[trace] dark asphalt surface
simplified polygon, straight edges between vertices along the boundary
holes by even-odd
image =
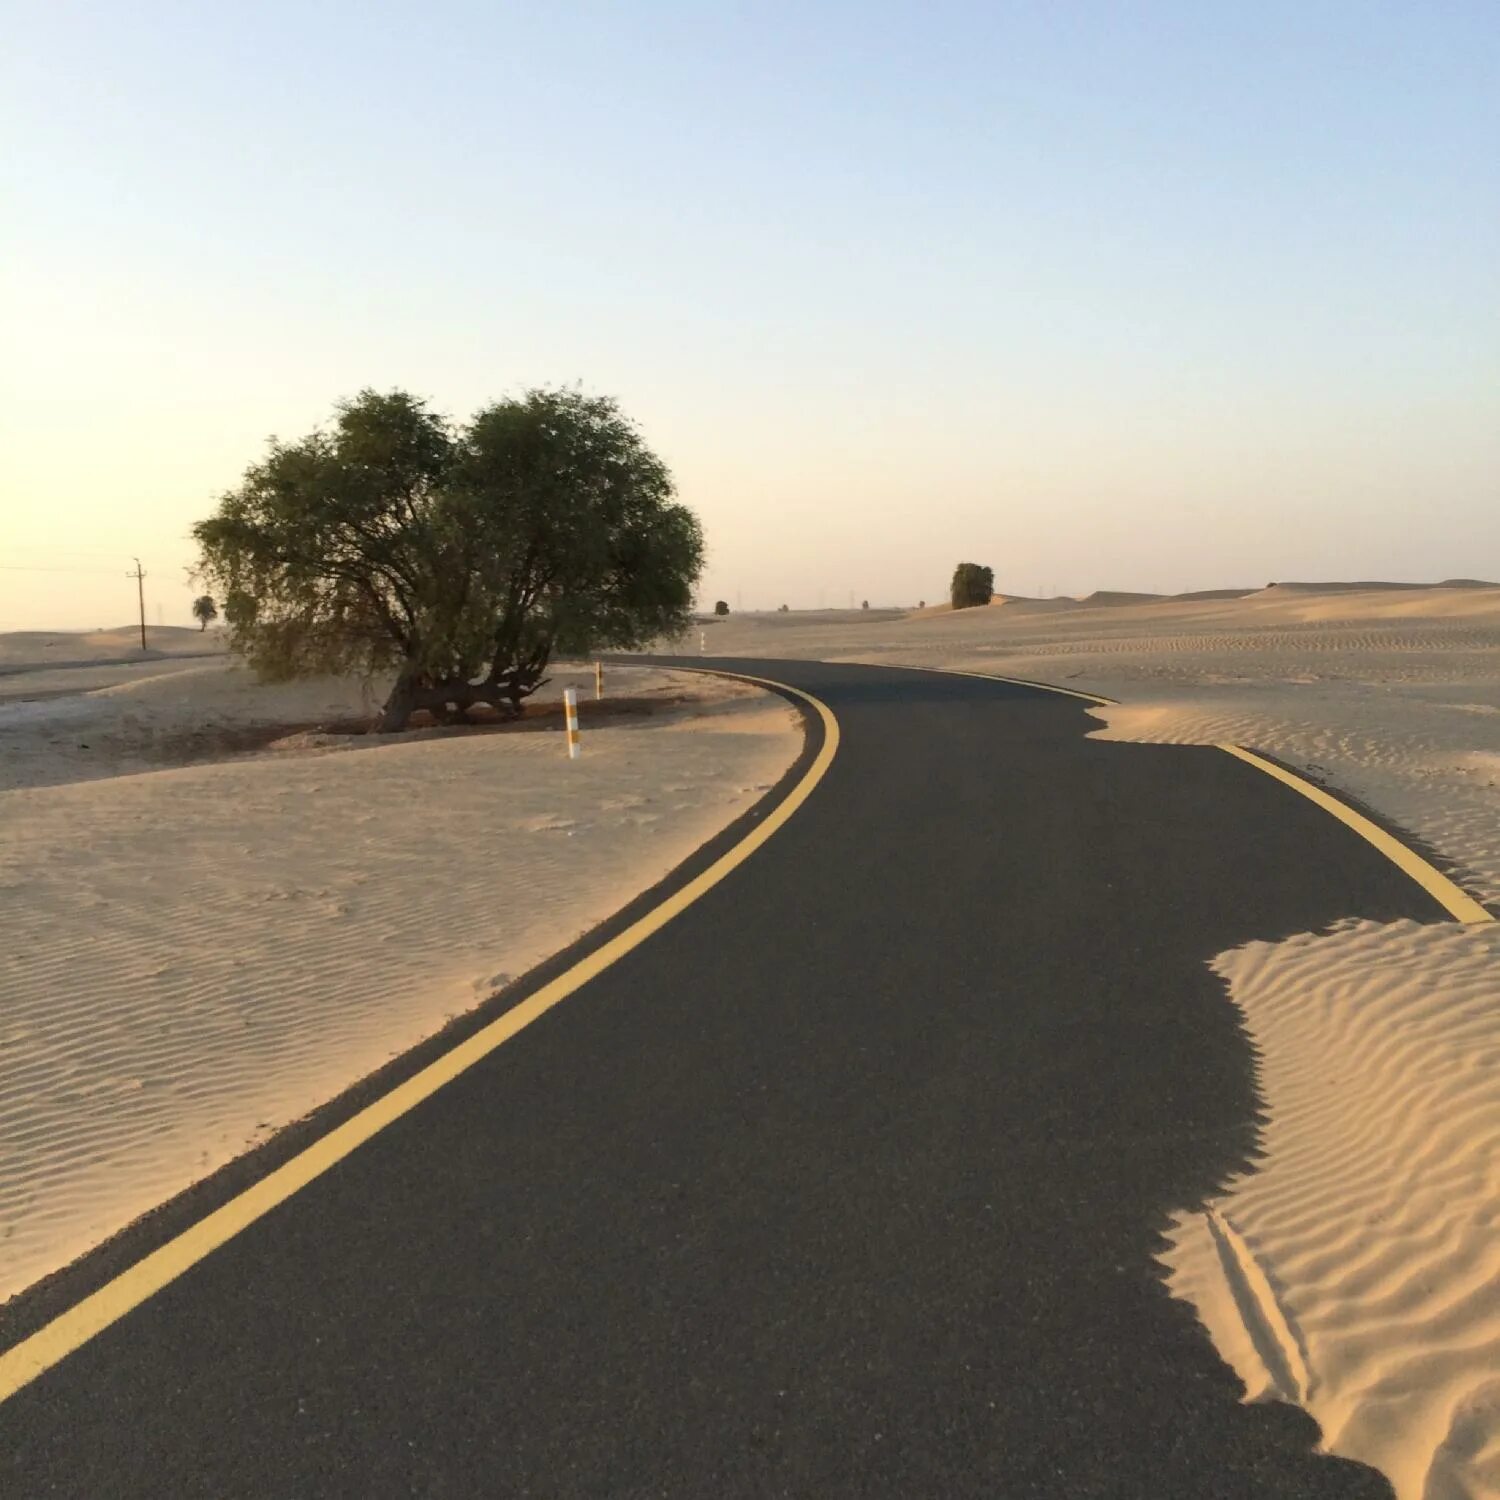
[[[1153,1255],[1169,1213],[1212,1192],[1255,1146],[1251,1047],[1206,960],[1235,943],[1316,928],[1344,917],[1439,919],[1439,908],[1351,832],[1268,777],[1213,749],[1089,742],[1084,704],[1028,689],[891,669],[757,661],[723,664],[805,687],[831,705],[844,736],[837,760],[814,796],[767,845],[660,934],[0,1408],[0,1492],[7,1497],[621,1496],[1374,1497],[1391,1493],[1373,1470],[1313,1454],[1315,1425],[1287,1406],[1247,1406],[1189,1310],[1166,1295]]]

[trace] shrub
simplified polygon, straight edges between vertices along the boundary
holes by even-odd
[[[965,562],[956,566],[951,585],[951,602],[954,610],[990,604],[994,593],[992,568]]]

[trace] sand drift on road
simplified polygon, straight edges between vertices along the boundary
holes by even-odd
[[[1454,1500],[1500,1493],[1500,1018],[1500,927],[1363,923],[1227,952],[1214,964],[1244,1015],[1261,1060],[1260,1088],[1271,1109],[1263,1133],[1264,1160],[1199,1211],[1178,1218],[1167,1257],[1173,1290],[1194,1304],[1251,1396],[1300,1403],[1318,1419],[1327,1449],[1381,1468],[1404,1500]]]
[[[1500,1025],[1497,928],[1363,923],[1331,932],[1276,935],[1214,961],[1260,1055],[1259,1086],[1267,1118],[1259,1163],[1206,1206],[1176,1219],[1166,1260],[1172,1289],[1194,1305],[1251,1397],[1290,1400],[1315,1415],[1328,1450],[1380,1467],[1404,1500],[1500,1496]],[[1307,585],[1175,599],[1030,600],[901,619],[846,613],[733,618],[709,631],[711,651],[937,666],[1048,681],[1122,700],[1093,709],[1097,739],[1181,744],[1237,743],[1269,754],[1365,804],[1441,858],[1473,896],[1500,902],[1500,588]]]

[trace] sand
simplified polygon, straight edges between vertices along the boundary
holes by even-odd
[[[1301,1404],[1320,1423],[1324,1448],[1383,1469],[1403,1500],[1500,1498],[1500,950],[1500,926],[1350,923],[1335,931],[1255,943],[1213,961],[1256,1046],[1264,1124],[1259,1162],[1208,1204],[1188,1205],[1169,1223],[1164,1265],[1171,1289],[1192,1304],[1250,1398]],[[711,650],[957,668],[1057,683],[1123,700],[1094,710],[1098,739],[1239,744],[1268,752],[1366,803],[1407,831],[1480,899],[1500,904],[1500,589],[1460,581],[1446,586],[1295,584],[1170,599],[1004,600],[983,610],[930,609],[901,621],[821,629],[812,616],[732,618],[710,640]]]
[[[142,653],[140,630],[135,624],[91,631],[29,631],[0,633],[0,674],[15,668],[30,668],[39,665],[85,664],[125,659],[135,661],[186,655],[221,654],[226,650],[223,630],[217,626],[204,631],[192,627],[146,626],[146,651]]]
[[[258,690],[245,674],[214,663],[39,702],[0,704],[0,743],[9,783],[0,793],[0,1293],[6,1297],[66,1263],[154,1206],[372,1071],[609,916],[753,803],[788,767],[803,743],[798,723],[782,700],[745,685],[637,669],[612,671],[607,688],[661,701],[663,712],[585,723],[583,759],[569,763],[558,732],[428,733],[336,749],[316,735],[248,754],[224,747],[225,728],[285,725],[309,710],[340,712],[362,701],[359,684],[328,682]],[[207,722],[222,731],[196,742],[180,731]],[[139,771],[161,753],[184,763]]]
[[[1271,1106],[1262,1137],[1263,1160],[1201,1210],[1178,1217],[1166,1257],[1173,1292],[1192,1302],[1252,1399],[1273,1397],[1303,1405],[1321,1425],[1325,1448],[1384,1470],[1401,1500],[1457,1500],[1500,1495],[1500,959],[1500,927],[1361,923],[1322,935],[1248,945],[1215,961],[1261,1055],[1259,1087]]]
[[[1350,922],[1331,932],[1258,942],[1213,960],[1258,1049],[1264,1155],[1215,1199],[1165,1219],[1164,1275],[1195,1308],[1249,1396],[1301,1403],[1322,1425],[1324,1447],[1380,1466],[1405,1500],[1500,1496],[1500,993],[1495,976],[1500,929]],[[1098,738],[1239,743],[1266,751],[1367,802],[1433,851],[1476,896],[1500,903],[1500,588],[1458,580],[1441,587],[1289,583],[1158,599],[1005,599],[986,609],[738,615],[703,626],[710,653],[942,666],[1050,681],[1123,700],[1096,712]],[[286,878],[243,856],[238,889],[279,889],[261,908],[299,911],[306,931],[340,871]],[[88,752],[67,749],[62,733],[55,749],[67,771],[15,771],[14,775],[67,781],[46,796],[85,796]],[[347,818],[310,857],[349,860],[348,881],[363,869]],[[182,892],[166,940],[208,929],[191,904],[213,895]],[[99,902],[131,892],[134,881],[117,876],[118,892],[80,868]],[[76,910],[59,922],[74,955],[84,951]],[[369,856],[393,887],[404,878],[377,846]],[[147,736],[123,733],[119,754],[143,754]],[[137,715],[151,692],[116,684]],[[41,830],[38,867],[63,856]],[[140,951],[119,963],[138,991]],[[141,844],[164,869],[170,863],[159,840]],[[330,1031],[341,1046],[354,998]],[[284,829],[294,821],[263,810],[257,820]],[[232,998],[236,976],[220,967],[216,980]],[[75,1029],[99,1028],[96,1002]],[[169,721],[155,753],[174,753]],[[0,707],[0,765],[10,748]],[[319,1016],[304,990],[298,1018]],[[88,908],[89,920],[107,923],[107,907]],[[213,770],[246,775],[254,761]],[[237,1058],[230,1018],[224,1055]],[[341,949],[329,958],[337,988]],[[681,648],[697,652],[698,627]]]

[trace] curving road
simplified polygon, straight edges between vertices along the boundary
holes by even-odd
[[[822,784],[770,841],[651,939],[0,1407],[0,1494],[31,1497],[626,1496],[1374,1497],[1391,1493],[1372,1470],[1314,1454],[1315,1427],[1289,1407],[1246,1407],[1188,1308],[1167,1297],[1153,1255],[1168,1213],[1211,1192],[1253,1149],[1256,1107],[1248,1043],[1206,960],[1229,946],[1358,917],[1440,919],[1437,905],[1353,833],[1271,779],[1214,749],[1093,742],[1083,703],[1022,687],[897,669],[762,661],[721,664],[806,688],[838,716],[842,744]],[[12,1341],[273,1162],[275,1151],[238,1168],[7,1312]]]

